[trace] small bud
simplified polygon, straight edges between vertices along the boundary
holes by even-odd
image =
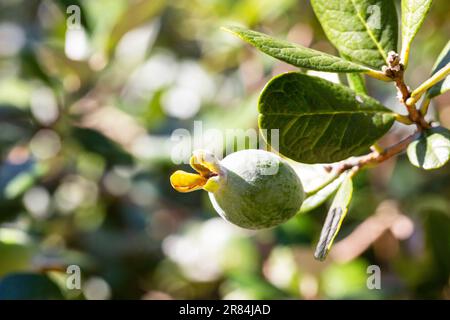
[[[398,66],[400,62],[400,57],[396,52],[392,51],[391,50],[388,54],[387,62],[389,66],[393,68],[394,67]]]
[[[394,74],[391,69],[387,66],[383,66],[382,68],[382,72],[388,77],[393,78],[394,76]]]

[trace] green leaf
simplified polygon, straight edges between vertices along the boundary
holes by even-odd
[[[45,275],[30,273],[14,273],[16,274],[11,274],[3,278],[0,282],[0,300],[62,300],[64,298],[58,286]]]
[[[299,212],[300,214],[308,212],[316,208],[325,202],[339,187],[342,183],[346,175],[341,175],[339,178],[333,181],[329,184],[315,193],[307,197],[302,204]]]
[[[414,141],[408,147],[407,152],[410,162],[415,166],[427,170],[437,169],[445,165],[450,159],[450,131],[442,127],[436,127],[425,131],[418,140]]]
[[[432,0],[402,0],[401,4],[402,12],[402,51],[401,55],[403,63],[406,65],[408,61],[408,58],[411,44],[415,36],[422,25],[425,18],[432,4]]]
[[[367,90],[364,75],[355,73],[348,73],[346,75],[349,87],[357,93],[362,93],[367,95]],[[345,56],[346,55],[341,54],[342,56],[348,60],[350,60],[350,58]]]
[[[305,192],[307,196],[303,203],[299,213],[306,213],[316,208],[326,201],[337,189],[343,181],[345,174],[338,176],[333,172],[327,171],[322,163],[313,165],[300,163],[292,161],[288,161],[300,178]]]
[[[349,85],[349,87],[357,93],[360,93],[367,94],[367,90],[366,88],[364,76],[360,74],[353,73],[349,73],[348,75],[347,73],[347,78]]]
[[[325,259],[341,226],[344,219],[348,211],[348,207],[352,197],[353,187],[351,177],[349,174],[342,183],[338,191],[328,212],[326,220],[323,226],[318,244],[314,255],[316,259],[323,260]]]
[[[375,100],[363,94],[357,94],[347,87],[318,78],[294,72],[283,74],[272,79],[267,85],[261,94],[259,101],[259,126],[267,142],[285,156],[298,162],[307,163],[330,163],[366,153],[373,144],[388,131],[394,121],[394,114]],[[279,137],[278,148],[272,140],[273,133],[277,133]]]
[[[349,58],[351,61],[364,64],[373,68],[379,68],[386,64],[387,55],[389,51],[396,51],[397,41],[398,25],[395,5],[393,0],[342,0],[338,1],[322,0],[311,0],[314,11],[320,22],[329,40],[335,45],[339,52]]]
[[[334,72],[363,72],[368,70],[367,67],[347,61],[341,58],[285,41],[276,39],[262,33],[238,27],[228,27],[224,29],[238,36],[242,39],[268,55],[297,67],[305,68],[319,71]]]
[[[166,0],[150,1],[142,1],[134,1],[133,4],[130,4],[127,10],[119,20],[114,26],[110,33],[108,41],[106,50],[109,57],[114,51],[116,46],[124,34],[133,29],[147,22],[151,21],[151,19],[157,15],[165,8],[166,4]]]
[[[304,192],[308,194],[312,194],[316,191],[320,189],[324,186],[335,180],[336,176],[333,172],[326,170],[326,166],[322,164],[306,164],[287,160],[291,166],[295,171],[300,178],[302,183]]]
[[[433,68],[432,75],[433,75],[444,67],[450,63],[450,40],[444,48],[440,54]],[[447,76],[445,79],[436,84],[428,90],[428,97],[432,98],[439,95],[444,93],[450,89],[450,76]]]
[[[107,137],[102,133],[96,130],[88,128],[77,127],[73,127],[72,131],[72,135],[80,144],[84,149],[90,152],[98,154],[104,158],[109,165],[115,164],[128,165],[132,164],[134,160],[132,156],[118,144]]]

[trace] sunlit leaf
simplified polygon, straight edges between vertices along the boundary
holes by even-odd
[[[445,165],[450,159],[450,131],[442,127],[437,127],[428,130],[423,133],[418,140],[414,141],[408,146],[407,153],[410,161],[413,165],[426,170],[430,170],[439,168]]]
[[[402,0],[401,4],[402,20],[402,52],[401,56],[403,61],[407,63],[411,44],[415,36],[422,25],[425,18],[432,4],[432,0]]]
[[[368,70],[368,68],[363,66],[343,59],[338,57],[305,47],[285,41],[276,39],[262,33],[238,27],[227,27],[226,30],[238,36],[245,41],[249,43],[261,51],[275,58],[298,67],[327,72],[363,72]]]
[[[367,152],[374,143],[389,130],[394,120],[394,114],[374,99],[363,94],[357,94],[347,87],[329,82],[319,78],[309,76],[299,73],[286,73],[272,79],[262,92],[259,102],[259,125],[266,139],[270,145],[272,134],[272,129],[279,130],[279,152],[290,159],[304,163],[327,163],[336,162],[352,156],[360,155]]]
[[[351,61],[361,63],[374,68],[381,68],[386,62],[388,52],[392,50],[396,51],[398,23],[394,1],[390,0],[342,0],[338,1],[322,0],[310,0],[314,10],[329,40],[336,46],[340,53],[348,57]]]

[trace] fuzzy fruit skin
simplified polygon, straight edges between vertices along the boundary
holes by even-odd
[[[210,199],[217,212],[226,220],[238,226],[248,229],[260,229],[274,227],[288,220],[298,212],[304,199],[304,192],[300,179],[290,165],[275,154],[261,150],[243,150],[231,154],[223,159],[220,163],[225,175],[218,178],[219,188],[214,192],[209,193]]]

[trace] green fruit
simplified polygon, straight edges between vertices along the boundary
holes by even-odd
[[[216,191],[209,194],[212,203],[217,212],[225,219],[239,226],[250,229],[257,229],[273,227],[287,221],[299,211],[304,198],[303,189],[300,180],[294,171],[288,164],[275,154],[260,150],[244,150],[232,154],[223,159],[220,163],[226,173],[226,179],[219,179],[220,186]]]
[[[191,166],[200,174],[192,174],[181,171],[175,172],[170,179],[176,191],[187,192],[202,188],[210,192],[209,197],[216,211],[226,220],[241,227],[249,229],[258,229],[274,227],[288,220],[298,212],[304,199],[304,194],[301,182],[293,169],[283,160],[275,154],[260,150],[244,150],[229,155],[219,162],[212,154],[204,151],[197,151],[191,159]]]

